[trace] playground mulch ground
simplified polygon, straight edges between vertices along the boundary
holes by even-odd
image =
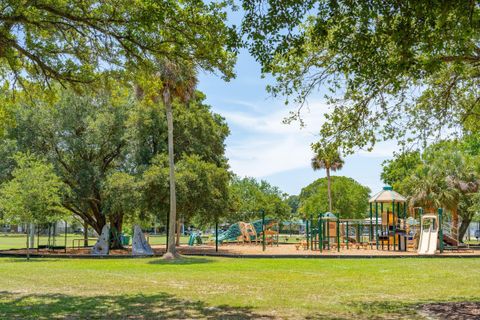
[[[222,244],[216,252],[214,245],[202,245],[192,246],[182,245],[178,247],[179,253],[185,255],[193,255],[228,256],[237,257],[241,256],[254,257],[316,257],[314,256],[324,257],[414,257],[419,255],[414,251],[396,251],[384,249],[377,251],[375,247],[371,248],[371,246],[343,248],[339,251],[335,248],[328,250],[306,250],[302,248],[297,249],[295,245],[291,244],[283,244],[266,247],[264,252],[261,244]],[[91,253],[90,248],[67,248],[67,250],[40,250],[32,249],[29,253],[36,255],[49,256],[47,255],[60,256],[64,255],[73,256],[89,256]],[[480,251],[468,250],[463,250],[459,251],[445,251],[441,256],[480,256]],[[131,247],[121,250],[110,250],[110,256],[127,256],[131,255]],[[21,255],[25,255],[27,250],[21,249],[0,251],[0,254]],[[156,256],[160,256],[164,254],[165,250],[164,245],[154,245],[153,249]]]

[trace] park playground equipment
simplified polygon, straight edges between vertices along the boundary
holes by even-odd
[[[201,233],[196,231],[194,231],[190,233],[190,236],[188,241],[188,245],[191,246],[196,245],[194,244],[201,245],[203,242],[201,237]]]
[[[369,217],[365,219],[343,219],[329,212],[319,215],[316,220],[311,217],[306,220],[305,245],[301,244],[297,248],[302,246],[306,249],[322,251],[327,250],[336,250],[354,248],[401,251],[414,250],[421,254],[435,254],[438,248],[442,253],[445,249],[454,249],[458,250],[469,247],[460,243],[457,228],[454,224],[444,219],[444,212],[441,207],[435,213],[423,214],[423,208],[415,208],[408,210],[406,198],[395,191],[389,186],[385,186],[382,190],[373,196],[369,201],[370,206]]]
[[[444,211],[442,208],[437,209],[437,212],[424,213],[424,208],[414,208],[414,212],[417,212],[420,220],[421,220],[421,231],[418,249],[418,253],[425,254],[435,254],[437,247],[442,252],[445,250],[455,250],[459,251],[464,250],[469,250],[469,245],[461,242],[459,238],[458,227],[458,220],[456,223],[445,218]]]
[[[132,255],[153,255],[154,253],[150,245],[147,241],[144,234],[141,229],[139,225],[135,225],[134,228],[134,233],[132,243]]]
[[[217,243],[229,242],[233,242],[245,244],[257,244],[261,243],[268,244],[278,244],[278,224],[275,219],[267,218],[262,218],[264,219],[257,220],[250,223],[243,222],[241,221],[231,225],[226,231],[218,235],[217,239]]]
[[[352,247],[368,249],[387,250],[407,251],[407,226],[406,222],[407,218],[407,209],[406,198],[394,191],[390,186],[386,186],[369,200],[370,207],[369,214],[369,218],[363,219],[341,219],[332,213],[329,212],[319,215],[317,221],[312,220],[311,218],[307,220],[306,227],[307,249],[323,251],[324,250],[336,249],[338,251],[344,247],[348,249]]]
[[[134,233],[132,243],[132,255],[153,255],[154,253],[151,247],[146,239],[144,234],[141,229],[139,225],[134,225]],[[110,239],[111,231],[110,227],[107,223],[102,229],[102,231],[95,244],[91,250],[91,255],[99,255],[101,256],[110,254]]]
[[[437,247],[439,229],[438,216],[433,214],[424,215],[421,219],[421,230],[419,244],[417,252],[420,254],[427,254],[431,255],[436,253]]]
[[[387,250],[393,249],[394,250],[407,251],[407,203],[406,198],[395,191],[389,186],[385,186],[381,191],[376,194],[369,200],[370,206],[370,221],[373,221],[373,211],[375,211],[375,239],[370,239],[375,241],[376,250],[380,248],[383,250],[386,246]],[[379,214],[381,219],[379,221]]]
[[[355,248],[359,249],[362,248],[366,249],[373,246],[371,230],[372,222],[370,219],[341,219],[332,213],[329,212],[319,215],[317,220],[309,219],[305,220],[306,240],[301,245],[304,249],[317,250],[319,251],[336,249],[338,252],[342,248]]]

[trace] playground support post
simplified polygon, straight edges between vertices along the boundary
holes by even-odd
[[[388,212],[387,215],[387,219],[384,223],[383,218],[383,201],[380,205],[380,210],[382,217],[382,228],[381,226],[382,232],[382,236],[384,236],[385,231],[383,226],[386,221],[387,225],[387,229],[388,227]],[[384,241],[382,237],[382,250],[384,250]]]
[[[326,221],[327,226],[326,230],[327,244],[327,249],[330,250],[330,221],[328,218]]]
[[[443,238],[443,226],[442,228],[443,222],[443,209],[439,207],[438,212],[439,233],[440,247],[440,253],[443,253],[444,249]]]
[[[400,218],[401,214],[400,207],[400,202],[397,202],[397,218],[398,216],[397,224],[399,228],[403,228],[402,227],[400,223]],[[403,214],[402,212],[402,216],[403,218]]]
[[[379,249],[379,245],[378,240],[379,242],[378,231],[378,204],[379,203],[375,202],[375,216],[376,220],[375,229],[375,235],[376,247],[377,251]]]
[[[261,210],[262,216],[262,250],[264,251],[266,250],[265,235],[265,210],[263,209]]]
[[[336,229],[338,230],[336,230],[337,236],[337,252],[340,252],[340,223],[339,218],[338,216],[336,223],[337,227]]]
[[[347,251],[349,248],[349,232],[348,234],[349,227],[349,223],[347,219],[346,224],[345,233],[346,245]]]
[[[38,226],[41,226],[37,224],[37,252],[39,252],[39,244],[40,242],[39,243],[40,233],[40,227]]]
[[[395,201],[393,201],[392,204],[392,216],[393,222],[392,220],[393,234],[393,251],[396,251],[396,225],[395,214],[397,214],[397,221],[398,219],[398,213],[395,209]]]
[[[218,252],[218,219],[217,217],[215,224],[215,251]]]
[[[311,250],[315,250],[318,249],[314,247],[315,241],[314,241],[315,236],[315,232],[313,226],[313,219],[311,215],[310,218],[310,248]]]
[[[64,251],[66,254],[67,250],[67,232],[68,224],[66,220],[65,222],[65,233],[64,246],[65,246]]]
[[[361,236],[360,227],[360,223],[357,223],[356,238],[356,242],[359,243],[363,243],[362,234]]]
[[[309,221],[307,216],[306,218],[306,228],[305,226],[306,237],[307,251],[309,248]]]
[[[280,229],[280,223],[277,223],[277,228],[276,243],[277,247],[279,247],[279,243]]]
[[[318,218],[318,230],[319,244],[318,242],[320,252],[323,252],[323,233],[322,222],[322,218],[321,213]]]
[[[370,203],[370,211],[369,209],[370,216],[369,214],[370,222],[369,239],[370,245],[372,241],[373,228],[372,221],[373,216],[372,218],[372,203]]]
[[[389,215],[390,213],[389,208],[387,208],[387,212],[386,216],[387,216],[386,226],[387,240],[387,251],[390,251],[390,225],[389,227],[390,221]]]

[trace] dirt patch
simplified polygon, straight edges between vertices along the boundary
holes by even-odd
[[[425,316],[432,319],[459,320],[463,320],[480,319],[480,302],[452,302],[450,303],[439,303],[427,304],[420,307],[420,313]]]

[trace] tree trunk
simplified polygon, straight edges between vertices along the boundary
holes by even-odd
[[[458,230],[458,223],[459,219],[458,214],[458,209],[455,205],[452,209],[452,227],[456,230]]]
[[[329,212],[332,212],[332,200],[331,189],[331,185],[330,168],[328,167],[326,168],[327,182],[328,196],[329,208]]]
[[[466,231],[467,231],[472,219],[473,218],[469,217],[463,219],[458,231],[458,238],[460,243],[463,243],[463,239],[465,235]]]
[[[84,220],[84,226],[83,224],[84,230],[83,234],[84,238],[84,247],[88,247],[88,225],[87,221]]]
[[[121,240],[121,235],[123,227],[123,214],[119,214],[111,217],[110,222],[110,249],[123,249],[123,246]]]
[[[166,259],[173,259],[177,258],[175,240],[176,218],[176,197],[175,178],[174,155],[173,132],[173,114],[171,102],[170,92],[167,88],[163,93],[163,99],[166,110],[168,133],[168,146],[169,168],[170,201],[169,226],[168,244],[167,251],[163,257]]]
[[[30,248],[34,248],[35,246],[35,226],[32,222],[32,224],[30,224],[30,231],[29,229],[30,237],[29,239],[30,243]]]

